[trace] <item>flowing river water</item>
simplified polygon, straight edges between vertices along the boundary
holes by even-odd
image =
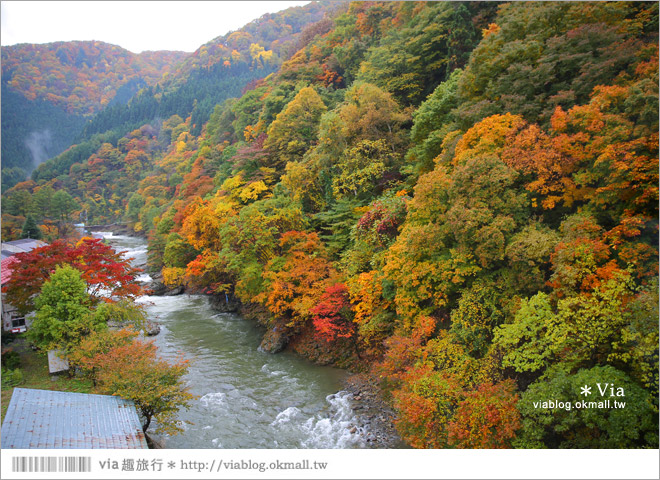
[[[356,418],[351,406],[351,395],[341,391],[341,381],[347,373],[336,368],[317,366],[286,352],[273,355],[258,350],[263,332],[254,324],[232,313],[219,313],[211,309],[205,296],[185,295],[174,296],[145,296],[138,299],[145,307],[149,319],[160,324],[162,330],[154,339],[162,357],[174,359],[180,354],[191,361],[189,371],[185,379],[196,398],[188,410],[182,409],[179,414],[184,430],[181,434],[155,438],[166,448],[359,448],[365,446],[364,429],[356,425]],[[146,245],[142,239],[125,236],[106,234],[107,241],[118,251],[126,251],[125,256],[133,258],[136,265],[144,265],[146,261]],[[140,280],[149,281],[145,274]]]

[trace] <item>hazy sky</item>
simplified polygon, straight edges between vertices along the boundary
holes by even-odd
[[[84,1],[1,1],[1,45],[5,46],[20,43],[45,43],[57,41],[86,40],[96,40],[120,46],[135,53],[147,50],[179,50],[191,52],[216,37],[237,29],[266,13],[279,11],[289,7],[309,3],[307,1]]]

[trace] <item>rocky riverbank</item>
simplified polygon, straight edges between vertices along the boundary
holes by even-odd
[[[162,276],[160,273],[150,275],[152,280],[145,285],[145,286],[150,295],[159,296],[174,296],[183,294],[185,292],[185,288],[182,286],[170,287],[164,284]]]
[[[383,394],[375,379],[365,374],[353,374],[344,381],[344,390],[353,395],[353,403],[352,407],[356,414],[357,424],[354,428],[364,431],[368,448],[379,448],[383,449],[394,448],[407,448],[406,444],[401,440],[394,426],[395,412],[383,399]]]
[[[382,449],[395,448],[407,448],[406,444],[401,440],[394,426],[395,412],[383,398],[383,393],[378,385],[377,380],[365,374],[352,374],[344,381],[343,390],[352,395],[352,407],[355,413],[356,421],[353,427],[356,431],[364,432],[364,437],[368,448]],[[258,321],[260,316],[264,314],[257,305],[243,305],[232,295],[209,295],[209,304],[214,311],[223,312],[236,312],[243,317]],[[264,351],[275,353],[285,348],[288,338],[279,334],[286,329],[282,327],[268,330],[261,343],[260,348]],[[182,294],[186,291],[183,287],[171,288],[164,286],[161,275],[155,274],[147,287],[152,295],[165,296]]]

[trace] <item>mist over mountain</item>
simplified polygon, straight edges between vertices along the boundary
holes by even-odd
[[[176,63],[186,55],[182,52],[147,52],[137,55],[119,47],[101,42],[57,42],[46,44],[22,44],[2,48],[2,159],[3,169],[19,169],[29,174],[41,163],[65,150],[79,134],[84,124],[89,118],[113,103],[126,102],[142,86],[154,83]],[[3,185],[8,185],[3,177]]]
[[[226,98],[240,95],[242,87],[251,80],[271,73],[294,49],[295,39],[303,26],[320,19],[325,8],[316,3],[280,14],[267,14],[235,32],[214,39],[193,53],[162,51],[149,51],[135,54],[118,46],[96,41],[55,42],[46,44],[24,44],[2,47],[2,123],[3,185],[9,187],[44,161],[61,153],[72,144],[92,134],[111,129],[107,119],[116,123],[118,114],[129,125],[175,113],[186,116],[195,108],[197,118],[207,120],[214,105]],[[127,114],[123,108],[138,92],[161,82],[158,90],[147,95],[178,89],[175,100],[166,97],[162,108],[138,106],[137,100]],[[263,46],[260,57],[253,57],[249,50],[252,44]],[[228,69],[220,64],[225,61],[234,62]],[[191,76],[198,85],[185,85]],[[109,109],[99,120],[93,120],[96,115]]]

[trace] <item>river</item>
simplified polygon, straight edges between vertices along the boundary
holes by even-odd
[[[188,410],[182,409],[179,414],[184,430],[181,434],[154,438],[166,448],[360,448],[365,446],[363,427],[356,427],[356,417],[351,407],[351,396],[339,389],[346,372],[333,368],[314,365],[289,353],[269,354],[258,350],[263,332],[259,327],[235,314],[219,313],[211,309],[206,297],[186,294],[172,297],[145,296],[138,299],[145,307],[149,320],[160,323],[161,331],[154,339],[162,357],[174,359],[181,353],[190,361],[189,371],[185,378],[196,398]],[[146,261],[146,245],[143,240],[131,237],[107,234],[106,239],[119,251],[126,251],[125,256],[133,258],[136,265],[144,265]],[[148,282],[149,276],[143,275],[141,279]]]

